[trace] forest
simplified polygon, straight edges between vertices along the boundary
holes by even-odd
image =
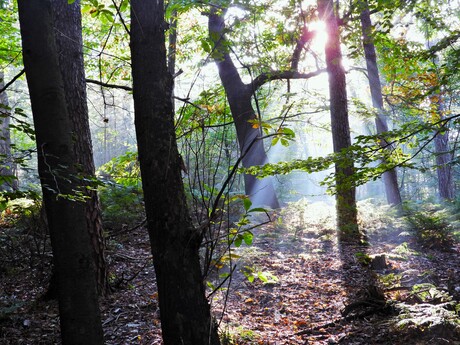
[[[0,0],[0,344],[114,345],[123,344],[207,345],[386,344],[460,344],[460,70],[460,1],[447,0]]]

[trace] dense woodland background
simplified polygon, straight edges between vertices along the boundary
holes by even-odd
[[[0,344],[9,344],[404,344],[457,344],[460,337],[460,222],[459,171],[460,10],[459,1],[401,0],[236,1],[70,0],[0,0],[0,214]]]

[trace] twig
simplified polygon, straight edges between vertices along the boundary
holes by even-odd
[[[17,74],[7,83],[0,89],[0,93],[4,92],[7,88],[11,85],[25,73],[25,69],[23,69]]]

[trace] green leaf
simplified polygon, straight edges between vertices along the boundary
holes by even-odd
[[[267,212],[268,210],[264,208],[260,207],[256,207],[258,208],[253,208],[249,210],[248,209],[248,213],[257,212]]]
[[[243,239],[243,236],[239,234],[235,239],[234,242],[235,247],[240,247],[242,243]]]
[[[201,41],[201,45],[203,49],[206,53],[210,53],[212,49],[209,43],[206,39],[202,39]]]
[[[72,4],[77,0],[68,0],[68,4]]]
[[[243,239],[246,245],[250,246],[251,244],[252,246],[253,240],[253,234],[249,231],[248,231],[243,234]]]
[[[249,210],[252,205],[252,203],[250,199],[249,198],[245,198],[244,200],[243,198],[243,202],[245,210],[245,211],[249,211]]]

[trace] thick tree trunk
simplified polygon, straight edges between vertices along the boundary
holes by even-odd
[[[10,110],[6,90],[0,93],[0,164],[0,174],[3,178],[3,183],[0,182],[0,190],[17,189],[17,180],[13,176],[13,166],[11,156],[10,120]],[[3,71],[0,71],[0,89],[4,87],[4,75]]]
[[[61,73],[63,80],[67,106],[72,123],[72,130],[74,134],[74,153],[77,160],[80,178],[87,181],[95,178],[95,168],[94,164],[86,98],[86,88],[83,57],[81,18],[80,7],[77,0],[73,5],[69,5],[63,0],[52,0],[54,25],[57,32],[56,37]],[[105,249],[100,206],[96,190],[90,187],[90,183],[84,183],[91,188],[84,188],[82,191],[87,198],[86,207],[87,228],[91,238],[93,250],[93,254],[96,270],[96,279],[99,293],[104,296],[108,291],[107,271],[105,257]]]
[[[38,167],[49,228],[55,266],[57,273],[59,292],[59,310],[61,326],[62,344],[103,344],[103,335],[98,305],[96,285],[91,243],[87,229],[85,202],[73,201],[68,197],[74,195],[76,190],[82,188],[78,174],[78,162],[75,153],[75,135],[72,131],[73,127],[66,102],[64,85],[60,71],[58,52],[53,24],[51,1],[37,0],[20,0],[18,4],[23,48],[23,57],[31,101],[35,128],[38,156]]]
[[[388,131],[388,127],[387,120],[384,109],[381,85],[375,48],[371,34],[372,26],[369,9],[366,1],[362,2],[363,9],[361,13],[361,21],[363,37],[363,45],[365,56],[369,82],[373,106],[377,109],[377,115],[375,119],[377,134],[380,134]],[[396,168],[383,173],[383,180],[388,204],[393,205],[401,205],[402,201],[399,188]],[[391,149],[385,141],[381,141],[382,147],[389,150]]]
[[[215,45],[215,59],[221,81],[226,93],[232,115],[235,125],[240,151],[243,156],[242,163],[244,167],[248,167],[256,165],[264,165],[268,160],[264,147],[263,141],[259,138],[263,136],[260,128],[255,128],[251,122],[257,118],[251,103],[253,92],[250,86],[243,83],[239,74],[227,50],[226,41],[224,35],[225,24],[222,14],[217,13],[216,9],[212,8],[209,17],[209,34]],[[275,191],[271,177],[260,180],[251,175],[245,175],[245,193],[249,195],[254,205],[263,205],[275,208],[279,208],[279,203]]]
[[[331,124],[334,152],[339,153],[351,146],[351,138],[349,125],[346,83],[345,72],[342,65],[342,56],[340,44],[340,33],[338,23],[338,19],[334,12],[334,4],[332,0],[318,0],[318,10],[320,18],[326,22],[328,37],[325,48],[326,62],[329,79],[329,81]],[[352,158],[343,156],[341,161],[335,164],[336,184],[336,196],[337,226],[339,230],[339,238],[344,241],[353,240],[359,237],[359,233],[357,223],[357,213],[355,189],[351,180],[354,172],[354,163]]]
[[[135,123],[148,227],[158,287],[163,340],[165,345],[175,345],[179,344],[192,345],[219,344],[216,324],[213,322],[205,292],[200,266],[199,249],[203,235],[194,229],[188,211],[181,175],[180,160],[175,136],[172,99],[172,80],[166,65],[164,3],[160,0],[131,0],[131,43],[134,103],[135,107]]]

